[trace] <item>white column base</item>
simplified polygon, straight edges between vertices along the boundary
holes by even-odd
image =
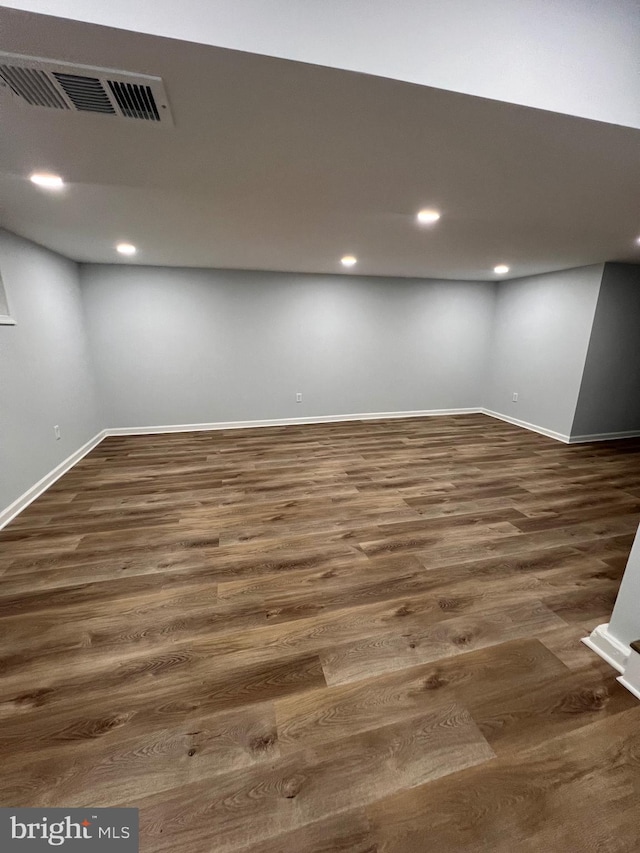
[[[640,700],[640,654],[632,651],[629,658],[623,674],[616,680],[621,684],[635,696]]]
[[[640,654],[632,652],[630,648],[613,636],[608,629],[608,624],[603,624],[596,627],[589,636],[581,641],[622,674],[617,678],[618,682],[640,700]]]
[[[590,636],[583,639],[583,643],[621,673],[624,673],[627,661],[631,653],[630,648],[615,638],[608,630],[609,625],[606,623],[598,626],[593,630]]]

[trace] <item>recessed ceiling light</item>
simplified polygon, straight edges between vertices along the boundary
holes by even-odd
[[[136,247],[132,244],[128,243],[119,243],[116,247],[118,252],[124,255],[134,255],[137,251]]]
[[[429,209],[423,209],[418,212],[417,217],[418,222],[422,224],[432,224],[440,219],[441,214],[437,210]]]
[[[637,237],[635,242],[639,245],[640,245],[640,236]]]
[[[63,179],[58,175],[47,173],[34,173],[30,175],[30,180],[35,184],[44,188],[56,190],[61,189],[64,185]]]
[[[357,258],[352,255],[347,255],[343,257],[342,256],[341,261],[342,265],[346,267],[350,267],[354,266],[357,262]]]
[[[496,274],[500,274],[500,275],[508,273],[510,269],[508,265],[502,264],[501,264],[494,267],[494,271]]]

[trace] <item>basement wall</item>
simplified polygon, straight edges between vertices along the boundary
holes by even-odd
[[[567,439],[570,435],[579,394],[603,271],[603,264],[502,282],[498,286],[488,362],[487,384],[484,404],[487,409],[508,418],[552,432]],[[518,394],[517,403],[512,400],[514,392]]]
[[[85,265],[80,270],[99,390],[109,419],[105,426],[134,427],[481,407],[483,398],[485,366],[494,304],[495,284],[485,283],[294,274],[241,271],[178,269],[115,265]],[[302,403],[296,403],[296,393],[302,393]]]
[[[98,433],[102,426],[98,410],[85,327],[77,264],[24,239],[0,229],[0,268],[15,326],[0,325],[0,510],[4,509],[64,460]],[[61,438],[56,440],[53,425],[59,425]]]
[[[633,431],[640,433],[640,266],[627,264],[609,263],[605,266],[589,343],[581,385],[571,432],[573,437],[621,433]]]

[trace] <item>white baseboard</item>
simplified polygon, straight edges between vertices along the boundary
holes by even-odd
[[[190,424],[162,425],[147,427],[125,427],[109,428],[105,431],[108,436],[119,436],[157,434],[180,432],[225,430],[285,426],[309,424],[335,423],[349,421],[410,418],[482,413],[481,408],[457,408],[447,409],[394,412],[363,413],[290,418]]]
[[[636,430],[631,431],[602,433],[583,435],[572,435],[569,439],[570,444],[595,442],[615,440],[632,438],[636,437],[640,437],[640,431]]]
[[[56,481],[68,471],[104,439],[107,431],[103,430],[93,438],[63,461],[6,508],[0,511],[0,530],[8,524],[31,503],[42,494]]]
[[[569,436],[507,415],[483,408],[480,408],[480,412],[496,419],[530,430],[559,441],[566,444],[588,443],[593,442],[616,440],[640,437],[640,430],[635,430],[620,432],[612,432]]]
[[[581,641],[613,667],[621,673],[625,670],[626,663],[631,653],[631,649],[612,635],[608,630],[609,625],[606,623],[598,626],[593,630],[590,636]]]
[[[570,443],[570,437],[555,431],[515,418],[483,408],[480,411],[484,414],[497,419],[526,429],[554,439],[566,444]]]

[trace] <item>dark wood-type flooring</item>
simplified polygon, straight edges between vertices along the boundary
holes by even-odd
[[[608,619],[640,515],[640,441],[568,446],[484,416],[473,415],[107,439],[0,534],[0,806],[138,806],[143,853],[330,853],[471,853],[638,853],[640,849],[640,704],[615,681],[616,673],[579,642],[595,625]]]

